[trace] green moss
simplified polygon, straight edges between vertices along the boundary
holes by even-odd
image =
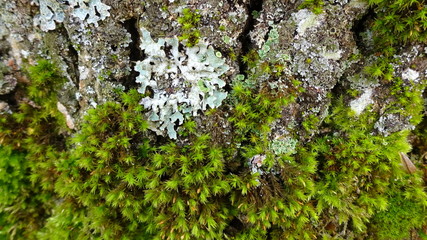
[[[332,113],[324,120],[333,131],[331,134],[317,139],[312,148],[316,151],[319,164],[318,180],[316,186],[317,211],[327,211],[336,214],[339,220],[337,224],[342,224],[346,222],[351,222],[353,231],[358,232],[365,232],[371,217],[377,212],[386,210],[390,204],[388,194],[399,186],[400,193],[405,195],[409,201],[413,200],[418,202],[424,197],[417,197],[413,192],[417,192],[422,196],[426,195],[419,176],[411,176],[404,174],[399,165],[400,161],[398,152],[409,152],[410,146],[407,141],[408,131],[396,132],[387,137],[372,135],[374,124],[378,118],[374,113],[364,113],[356,118],[349,109],[338,102]],[[423,204],[427,203],[423,199]]]
[[[410,237],[411,230],[422,227],[422,225],[426,223],[427,213],[424,205],[418,201],[406,198],[399,190],[395,193],[390,195],[388,210],[378,212],[373,218],[371,226],[372,231],[371,231],[376,239],[406,239]]]
[[[197,10],[194,11],[188,8],[184,8],[182,12],[182,16],[178,17],[178,21],[181,25],[182,31],[182,35],[178,37],[180,41],[184,41],[187,46],[187,47],[191,47],[197,44],[198,43],[201,36],[201,34],[197,27],[201,17]]]
[[[57,92],[65,80],[53,64],[45,60],[41,60],[34,66],[28,67],[28,73],[30,80],[30,84],[22,84],[18,86],[18,94],[21,94],[20,104],[14,113],[10,115],[6,115],[0,119],[0,141],[2,145],[27,152],[28,157],[35,161],[45,162],[46,157],[54,157],[50,153],[54,154],[55,150],[63,147],[63,142],[60,133],[66,131],[65,120],[63,116],[57,109]]]
[[[303,0],[305,1],[301,3],[298,8],[301,9],[307,8],[311,10],[312,12],[316,14],[320,14],[323,13],[323,9],[324,1],[322,0]]]
[[[149,179],[144,201],[153,207],[153,216],[146,216],[150,228],[158,230],[158,235],[172,239],[220,239],[235,210],[227,196],[230,191],[238,187],[233,181],[238,180],[237,176],[225,175],[226,161],[220,148],[213,146],[206,134],[195,138],[191,145],[180,147],[173,143],[162,146],[149,163],[153,167],[148,171]]]
[[[303,120],[302,125],[304,129],[308,132],[311,132],[317,128],[320,122],[320,119],[314,115],[312,114],[311,114]]]
[[[320,129],[319,134],[313,134],[310,142],[303,143],[287,137],[272,140],[271,128],[283,115],[283,109],[295,100],[302,91],[299,80],[284,77],[285,64],[279,60],[267,60],[268,48],[261,52],[251,50],[241,58],[247,69],[245,75],[236,75],[228,103],[228,119],[232,125],[230,143],[214,142],[208,134],[200,134],[197,121],[189,119],[179,130],[179,141],[173,142],[151,135],[145,116],[145,111],[139,102],[142,97],[135,89],[121,95],[117,102],[108,102],[88,111],[80,130],[68,141],[63,116],[56,110],[57,94],[64,79],[52,63],[42,61],[27,70],[31,80],[29,85],[17,87],[19,92],[28,98],[15,109],[15,113],[0,119],[0,186],[5,190],[0,193],[0,238],[4,236],[28,239],[294,239],[339,238],[338,230],[356,236],[366,236],[383,239],[408,237],[408,231],[426,224],[427,195],[419,172],[412,174],[403,173],[399,165],[399,152],[409,152],[408,131],[393,133],[386,137],[375,134],[374,125],[380,117],[375,111],[366,111],[358,116],[339,99],[331,104],[331,112],[322,123],[317,116],[309,115],[302,123],[302,128],[294,131]],[[413,85],[393,76],[392,59],[383,57],[366,69],[366,74],[390,88],[388,113],[398,113],[411,119],[411,123],[417,124],[421,119],[423,85]],[[198,43],[201,33],[196,29],[201,17],[196,11],[184,9],[178,21],[182,25],[183,33],[180,39],[190,46]],[[319,14],[324,1],[309,1],[301,5]],[[384,1],[369,1],[378,12]],[[420,10],[409,5],[398,14]],[[212,110],[205,117],[219,116],[220,110]],[[348,91],[351,96],[359,95],[358,91]],[[228,56],[236,56],[231,49]],[[393,4],[405,4],[399,0]],[[330,229],[331,224],[339,230]]]
[[[360,95],[360,91],[355,89],[349,89],[346,91],[348,95],[354,98],[355,98]]]
[[[108,102],[88,111],[80,131],[72,140],[74,147],[57,165],[57,169],[61,174],[55,185],[56,192],[68,203],[58,208],[69,212],[72,207],[80,209],[82,216],[74,221],[65,221],[60,228],[73,228],[78,236],[95,236],[103,239],[134,238],[131,236],[145,235],[144,226],[134,225],[143,219],[146,214],[141,201],[143,194],[142,189],[145,185],[146,169],[143,164],[147,161],[150,146],[145,133],[149,125],[143,118],[143,107],[138,103],[142,96],[136,90],[132,90],[128,93],[122,94],[121,103],[115,102]],[[67,218],[62,210],[56,212],[48,221],[53,221],[57,218]],[[51,229],[48,231],[58,231],[59,229]]]
[[[381,81],[382,83],[386,83],[390,82],[393,78],[394,70],[392,63],[396,63],[396,60],[392,58],[382,57],[380,57],[372,64],[368,66],[364,69],[366,73],[377,80]]]
[[[255,50],[251,50],[243,56],[242,57],[242,61],[247,65],[249,69],[255,68],[259,62],[260,57],[259,56],[257,51]]]
[[[393,113],[398,113],[405,117],[410,117],[410,123],[415,126],[421,122],[423,115],[422,111],[424,108],[424,104],[423,93],[426,86],[426,82],[419,84],[409,83],[404,83],[400,78],[396,78],[391,89],[391,94],[395,99],[389,107],[388,112]]]
[[[0,142],[3,146],[0,155],[0,173],[5,171],[8,176],[3,176],[1,185],[8,185],[14,188],[15,194],[9,191],[5,194],[14,199],[1,201],[0,212],[6,215],[9,236],[14,236],[18,238],[34,239],[36,231],[43,226],[44,220],[49,216],[53,203],[53,187],[56,177],[55,163],[59,156],[60,152],[64,147],[63,136],[59,133],[65,130],[65,121],[62,115],[57,109],[57,90],[61,87],[65,80],[53,64],[45,60],[41,60],[36,65],[28,67],[29,84],[19,84],[16,97],[21,101],[12,114],[3,115],[0,119]]]
[[[252,92],[250,89],[246,88],[241,84],[236,84],[233,88],[233,94],[236,99],[236,104],[233,115],[229,120],[234,124],[238,134],[240,137],[236,140],[239,142],[246,140],[251,136],[254,142],[258,141],[258,136],[264,136],[268,134],[270,130],[269,125],[276,119],[280,117],[282,107],[289,103],[288,99],[284,97],[280,98],[270,94],[267,89],[263,92],[257,93]]]
[[[10,148],[0,146],[0,222],[2,227],[0,229],[0,239],[7,239],[7,236],[14,236],[21,237],[25,236],[32,239],[32,233],[23,233],[23,228],[28,227],[21,224],[25,221],[27,223],[31,223],[33,228],[39,228],[38,221],[38,212],[33,204],[40,204],[40,202],[35,199],[31,200],[24,197],[29,194],[34,194],[31,188],[26,186],[31,184],[28,177],[29,173],[29,165],[25,159],[25,154],[15,152]],[[20,203],[28,202],[30,206],[27,210]]]
[[[413,42],[426,43],[427,39],[427,11],[424,6],[425,2],[421,0],[413,0],[409,1],[395,0],[390,1],[380,0],[368,0],[369,5],[375,10],[376,15],[376,19],[373,26],[373,29],[376,36],[375,40],[377,44],[377,50],[391,57],[395,52],[395,47],[399,47],[399,45]]]

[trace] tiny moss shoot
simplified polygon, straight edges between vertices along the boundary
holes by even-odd
[[[184,8],[180,17],[178,17],[178,23],[181,24],[182,31],[182,35],[180,37],[179,35],[179,40],[184,41],[187,47],[192,47],[198,43],[201,36],[201,34],[197,27],[201,17],[197,10],[192,10],[188,8]]]

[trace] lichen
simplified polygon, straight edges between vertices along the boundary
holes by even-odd
[[[408,129],[412,130],[415,128],[413,125],[409,124],[409,121],[410,117],[404,117],[400,116],[397,114],[387,114],[389,115],[381,116],[377,121],[374,126],[379,133],[380,133],[384,136],[389,136],[391,132],[392,133],[397,132],[403,129]]]
[[[292,154],[296,153],[296,146],[298,142],[297,140],[289,137],[285,137],[287,138],[279,139],[274,139],[270,144],[270,148],[274,154],[278,155],[287,154]]]
[[[262,59],[266,58],[273,44],[277,44],[279,41],[279,34],[277,30],[276,26],[272,25],[272,29],[270,31],[268,35],[268,39],[267,40],[258,52],[259,55],[261,59]]]
[[[409,69],[404,70],[402,74],[402,79],[407,80],[414,81],[418,81],[419,79],[420,74],[416,71],[412,69],[408,68]]]
[[[40,27],[42,31],[45,31],[54,30],[56,27],[56,21],[57,23],[61,23],[63,22],[65,18],[65,14],[61,5],[59,2],[52,0],[40,0],[39,4],[40,14],[35,19],[36,24],[41,26]]]
[[[103,20],[107,17],[110,16],[109,11],[110,7],[108,5],[104,4],[99,0],[70,0],[69,3],[70,7],[74,8],[73,13],[72,11],[72,16],[77,17],[82,21],[87,20],[85,21],[89,24],[93,24],[92,23],[96,26],[98,26],[97,22],[101,20]]]
[[[9,71],[8,67],[1,62],[0,63],[0,95],[4,95],[9,93],[14,89],[17,84],[17,81],[15,77],[9,73]]]
[[[252,174],[253,173],[257,173],[262,174],[264,173],[261,169],[262,166],[265,159],[266,159],[266,155],[262,155],[258,154],[258,155],[253,156],[248,162],[250,166]]]
[[[303,9],[292,15],[297,22],[297,26],[298,24],[296,31],[297,31],[299,36],[301,36],[305,35],[306,30],[313,27],[317,26],[321,23],[320,22],[317,15],[306,9]]]
[[[364,93],[358,98],[350,102],[350,106],[352,110],[357,114],[355,115],[360,115],[368,105],[373,103],[372,96],[372,92],[374,91],[370,88],[368,89],[366,89]]]
[[[166,129],[170,138],[174,139],[177,137],[175,129],[176,123],[182,124],[186,115],[197,115],[199,110],[206,110],[207,107],[214,108],[219,107],[228,94],[222,90],[226,83],[220,78],[229,68],[223,59],[217,56],[213,48],[201,41],[192,47],[182,47],[177,37],[167,38],[161,38],[156,42],[151,38],[151,34],[142,26],[141,31],[142,35],[140,48],[145,52],[146,59],[142,61],[138,61],[134,69],[140,73],[136,80],[141,86],[138,92],[145,93],[148,87],[152,92],[152,96],[145,97],[140,101],[145,108],[150,110],[149,119],[154,125],[154,130],[160,134]]]
[[[65,13],[70,12],[71,17],[75,17],[89,24],[93,24],[98,27],[98,21],[103,20],[110,15],[109,11],[110,7],[99,0],[71,0],[66,3],[60,3],[59,1],[49,0],[40,0],[39,3],[40,14],[35,18],[35,24],[40,26],[41,30],[44,31],[54,30],[56,27],[56,23],[60,23],[64,22],[67,14]]]

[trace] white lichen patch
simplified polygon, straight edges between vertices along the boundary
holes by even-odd
[[[72,16],[79,18],[82,21],[86,20],[85,21],[89,24],[93,24],[96,26],[98,26],[97,22],[106,18],[110,15],[109,11],[110,7],[99,0],[69,0],[69,5],[74,9],[72,12]]]
[[[146,56],[145,60],[137,62],[135,68],[140,74],[135,81],[141,84],[138,92],[145,93],[148,88],[153,96],[148,96],[142,99],[141,103],[145,108],[150,110],[148,118],[154,125],[154,129],[157,133],[162,134],[166,130],[169,137],[173,139],[177,137],[175,126],[182,124],[186,115],[197,115],[199,110],[206,110],[207,107],[214,108],[219,107],[228,94],[221,89],[225,86],[225,82],[219,77],[230,68],[215,50],[202,41],[193,47],[185,47],[180,44],[177,37],[169,38],[160,38],[156,43],[151,37],[150,33],[145,28],[141,28],[141,48],[144,52]]]
[[[336,61],[341,59],[342,55],[342,50],[338,50],[340,49],[334,51],[330,50],[327,50],[326,47],[323,47],[320,53],[318,54],[324,58],[331,60],[336,60]]]
[[[412,130],[415,129],[415,125],[414,127],[413,125],[408,123],[408,122],[410,118],[406,117],[402,118],[400,115],[396,114],[389,114],[387,115],[381,116],[375,124],[374,126],[382,135],[387,136],[394,132],[400,131],[406,129]]]
[[[63,1],[49,0],[40,0],[38,1],[40,12],[40,14],[34,18],[35,20],[35,25],[40,25],[41,30],[44,31],[54,30],[56,28],[56,24],[64,22],[67,13],[70,13],[71,16],[77,18],[81,21],[87,24],[93,24],[98,27],[98,21],[103,20],[110,15],[109,11],[110,7],[99,0],[70,0],[65,3],[60,3]]]
[[[292,17],[297,24],[297,28],[296,30],[299,36],[303,36],[304,35],[306,30],[313,27],[318,26],[321,22],[317,20],[319,16],[310,11],[306,9],[303,9],[293,14]]]
[[[3,101],[0,101],[0,115],[7,114],[12,114],[12,110],[11,112],[10,107],[8,103]]]
[[[35,23],[36,25],[40,25],[41,30],[44,31],[54,30],[56,27],[56,23],[61,23],[63,22],[65,18],[65,14],[62,8],[60,3],[54,0],[40,0],[39,5],[40,13],[35,19]]]
[[[416,71],[409,68],[408,68],[402,72],[402,79],[407,80],[413,81],[417,82],[419,79],[420,74]]]
[[[373,103],[372,96],[373,91],[370,87],[369,89],[366,89],[364,93],[358,98],[350,102],[350,106],[352,110],[357,114],[355,115],[360,115],[365,109],[368,105]]]
[[[353,89],[363,91],[367,88],[374,88],[380,86],[379,80],[377,79],[368,78],[368,77],[362,74],[356,74],[352,76],[348,76],[347,79],[348,80],[350,84],[350,88]]]
[[[272,152],[277,155],[288,154],[295,154],[296,152],[296,146],[298,142],[297,140],[290,137],[287,137],[283,138],[279,138],[275,139],[271,142],[269,147]]]

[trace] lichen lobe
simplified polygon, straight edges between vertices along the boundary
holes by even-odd
[[[182,124],[186,116],[194,116],[198,115],[200,110],[204,111],[208,108],[215,108],[221,105],[222,101],[226,98],[227,94],[222,88],[227,84],[220,76],[227,72],[229,68],[219,52],[215,52],[213,48],[206,43],[201,41],[193,47],[184,47],[179,41],[177,37],[167,38],[159,38],[157,42],[152,39],[149,31],[142,27],[140,30],[142,34],[140,48],[144,51],[146,58],[142,61],[138,61],[134,69],[141,74],[135,80],[142,85],[139,89],[139,93],[146,93],[152,96],[147,96],[142,99],[141,103],[145,108],[150,110],[148,118],[153,123],[153,128],[158,134],[162,134],[166,130],[169,137],[175,139],[176,135],[175,126]]]

